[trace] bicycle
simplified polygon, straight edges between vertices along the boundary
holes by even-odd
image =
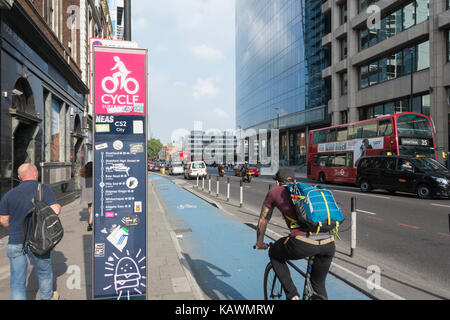
[[[286,299],[281,283],[273,268],[272,263],[269,261],[265,268],[264,277],[264,300],[277,300]],[[314,263],[314,256],[305,258],[308,262],[306,270],[306,274],[294,264],[288,260],[285,262],[297,272],[305,278],[303,290],[302,300],[312,300],[312,296],[313,297],[321,299],[321,297],[315,293],[312,287],[310,279],[311,275],[312,266]],[[274,243],[269,243],[270,248]],[[252,248],[256,249],[256,245]]]

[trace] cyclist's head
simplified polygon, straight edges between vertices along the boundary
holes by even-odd
[[[117,56],[114,56],[113,59],[117,62],[121,61],[119,60],[121,59]]]
[[[291,183],[295,182],[295,173],[292,169],[286,168],[283,168],[279,169],[274,178],[274,180],[275,180],[281,184],[284,184]]]

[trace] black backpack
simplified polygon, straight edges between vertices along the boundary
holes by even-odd
[[[58,216],[51,207],[46,204],[43,200],[42,184],[38,184],[36,195],[33,201],[34,206],[26,216],[23,223],[24,241],[25,246],[26,232],[29,230],[28,244],[31,251],[37,255],[43,255],[55,247],[62,239],[64,232],[62,225]]]

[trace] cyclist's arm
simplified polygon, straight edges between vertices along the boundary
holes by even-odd
[[[264,249],[264,250],[268,248],[267,244],[264,243],[264,236],[266,231],[267,225],[270,220],[272,216],[273,210],[273,208],[268,208],[267,206],[263,205],[261,210],[260,217],[258,222],[257,231],[257,238],[256,247],[259,249]]]

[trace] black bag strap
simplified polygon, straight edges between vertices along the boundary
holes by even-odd
[[[42,191],[43,185],[38,182],[38,183],[35,196],[32,200],[33,206],[30,211],[26,214],[22,223],[23,246],[23,251],[25,248],[26,236],[29,228],[30,220],[34,212],[35,207],[36,203],[35,200],[37,199],[41,201],[43,201],[42,197],[43,197]]]

